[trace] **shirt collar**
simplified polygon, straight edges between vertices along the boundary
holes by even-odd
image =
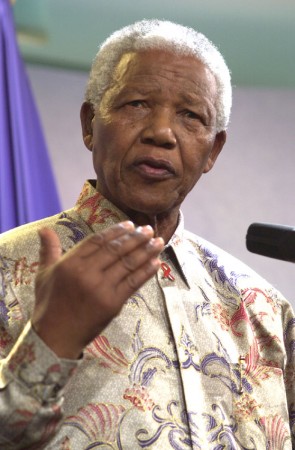
[[[112,225],[129,219],[125,214],[109,201],[100,193],[95,189],[95,180],[87,180],[85,183],[75,206],[75,210],[86,224],[87,224],[93,232],[107,228]]]
[[[188,259],[190,259],[189,256],[193,253],[195,253],[193,248],[184,236],[185,232],[184,225],[184,217],[182,211],[179,211],[178,225],[173,235],[166,246],[166,248],[171,247],[177,261],[177,265],[188,287],[192,286],[190,282],[192,275],[191,270],[191,265]]]
[[[75,208],[76,211],[82,219],[89,227],[94,232],[107,228],[112,225],[129,219],[130,218],[126,215],[95,189],[95,180],[87,180],[84,185],[80,195],[76,203]],[[189,287],[190,285],[189,281],[191,276],[189,268],[190,266],[188,259],[188,252],[192,252],[193,248],[187,249],[188,242],[184,238],[184,218],[182,213],[180,210],[177,228],[165,248],[168,249],[169,246],[172,249],[176,259],[178,268]]]

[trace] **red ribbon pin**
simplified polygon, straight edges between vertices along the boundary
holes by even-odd
[[[161,262],[161,268],[163,272],[163,278],[166,278],[170,280],[171,281],[175,281],[175,277],[173,276],[171,272],[171,268],[167,265],[169,264],[163,262],[162,264]]]

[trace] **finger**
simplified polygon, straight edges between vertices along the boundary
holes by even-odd
[[[126,221],[115,225],[109,228],[98,233],[95,233],[88,237],[75,247],[77,252],[78,250],[81,257],[86,258],[92,255],[92,254],[96,254],[97,250],[101,248],[108,243],[108,242],[119,238],[127,233],[132,233],[135,229],[134,224],[130,221]]]
[[[153,235],[153,229],[149,225],[144,227],[140,227],[132,232],[128,231],[120,235],[116,239],[104,240],[100,240],[99,244],[94,244],[93,241],[88,244],[87,250],[83,251],[83,253],[79,255],[83,261],[83,265],[91,267],[92,272],[100,271],[103,270],[103,271],[117,263],[123,257],[138,247],[144,245],[146,245]]]
[[[139,227],[132,233],[126,234],[117,239],[108,242],[100,255],[103,259],[103,264],[100,268],[105,271],[109,268],[113,271],[117,264],[118,263],[122,265],[122,259],[137,249],[145,247],[152,237],[154,233],[152,227],[149,226]]]
[[[62,253],[61,244],[58,236],[54,230],[47,228],[43,228],[38,231],[41,243],[40,251],[39,253],[40,257],[39,261],[40,265],[40,268],[45,268],[50,266],[60,259]]]
[[[122,297],[128,298],[142,286],[146,282],[153,276],[156,274],[161,264],[161,260],[158,258],[153,258],[147,262],[135,271],[132,272],[127,275],[118,286],[117,290],[119,295]]]
[[[112,253],[117,256],[122,257],[132,251],[137,247],[146,243],[153,237],[154,232],[151,226],[147,226],[139,227],[132,233],[126,234],[117,239],[113,239],[106,244],[106,247],[110,253]]]
[[[130,274],[130,272],[134,272],[140,268],[141,266],[158,257],[164,246],[164,242],[162,238],[152,238],[148,243],[143,246],[138,247],[134,250],[121,258],[117,263],[110,267],[104,272],[106,277],[111,276],[113,284],[117,284],[121,283],[124,278]]]
[[[105,243],[115,239],[123,235],[125,235],[131,233],[135,231],[135,226],[133,222],[131,221],[125,221],[117,224],[109,228],[104,230],[100,233],[99,233],[102,237]]]

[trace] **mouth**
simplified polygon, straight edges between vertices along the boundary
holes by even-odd
[[[142,176],[148,179],[155,179],[159,180],[169,178],[177,173],[176,172],[171,162],[167,160],[162,159],[158,159],[150,157],[138,157],[134,163],[133,166],[138,173]]]

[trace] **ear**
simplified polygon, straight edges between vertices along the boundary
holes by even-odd
[[[206,173],[210,171],[213,167],[217,158],[221,151],[226,141],[226,131],[224,130],[216,134],[214,143],[205,167],[202,173]]]
[[[80,113],[80,117],[82,129],[83,139],[85,145],[91,152],[92,150],[93,138],[92,121],[94,117],[94,110],[92,105],[88,102],[84,102],[81,107]]]

